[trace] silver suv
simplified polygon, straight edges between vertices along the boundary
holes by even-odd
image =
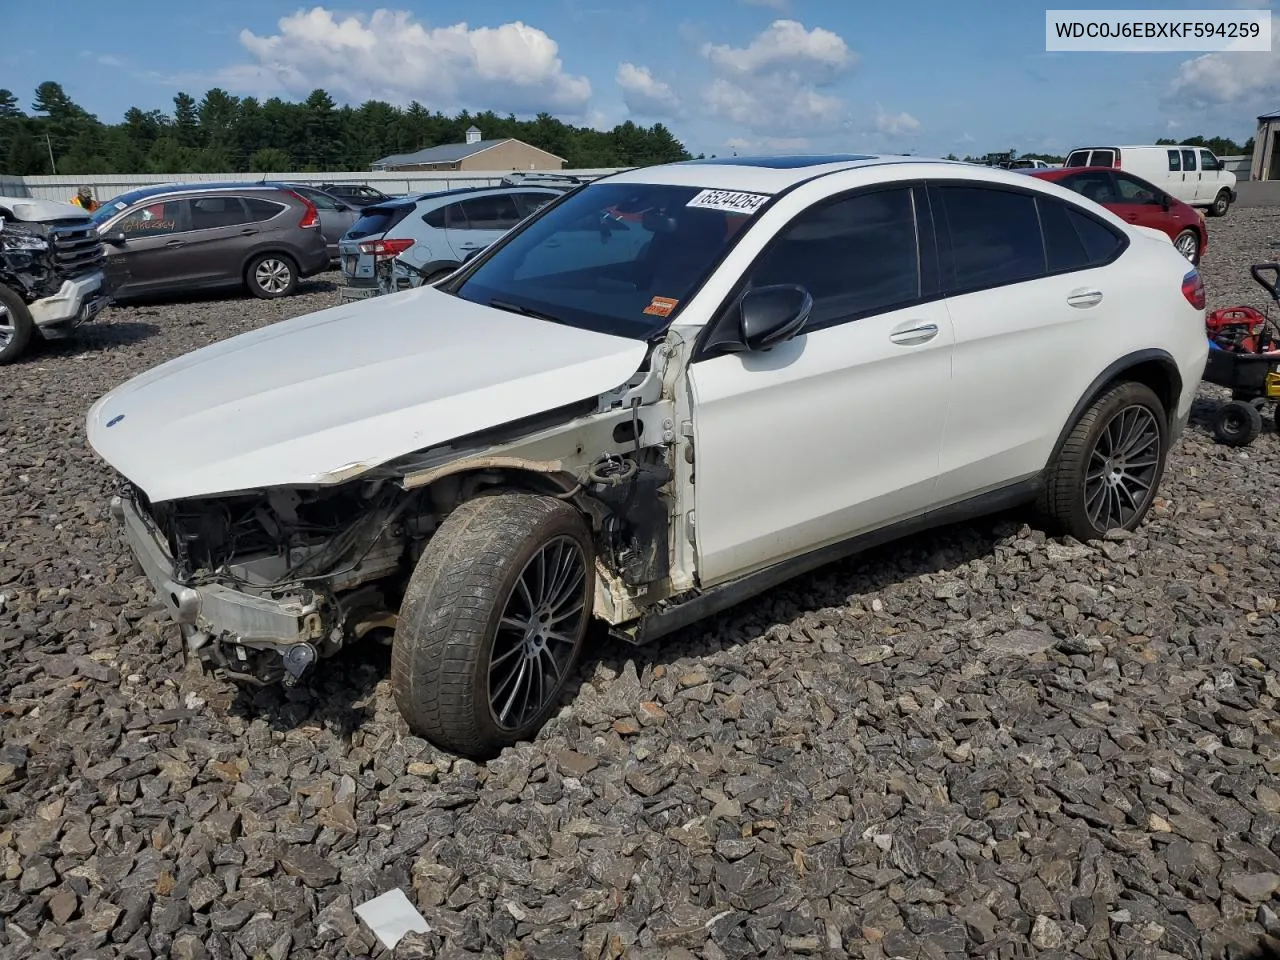
[[[444,277],[472,255],[488,246],[527,216],[567,191],[571,183],[565,185],[465,188],[378,203],[365,207],[360,217],[338,242],[343,281],[339,289],[342,301],[369,298],[385,291],[379,283],[379,268],[395,262],[390,283],[394,286],[408,285],[411,269],[427,284]]]

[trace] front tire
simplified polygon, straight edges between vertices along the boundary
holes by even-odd
[[[25,352],[35,334],[35,324],[27,305],[16,293],[4,286],[0,285],[0,365],[5,365],[13,362]]]
[[[505,493],[471,499],[450,513],[430,540],[407,586],[393,643],[391,683],[399,710],[412,731],[443,748],[478,760],[493,757],[503,748],[533,737],[555,710],[581,650],[590,620],[594,588],[594,557],[590,532],[578,511],[559,499],[523,493]]]
[[[1226,445],[1240,447],[1250,445],[1262,431],[1262,416],[1260,410],[1252,403],[1240,400],[1231,400],[1220,405],[1214,415],[1212,428],[1215,439]]]
[[[1164,470],[1168,443],[1168,419],[1163,405],[1151,388],[1136,382],[1122,382],[1111,387],[1093,402],[1075,424],[1049,470],[1040,504],[1041,511],[1057,530],[1082,541],[1101,538],[1113,529],[1135,530],[1148,513]]]
[[[1225,188],[1219,191],[1209,209],[1210,215],[1217,217],[1221,217],[1226,215],[1229,209],[1231,202],[1230,192]]]
[[[275,299],[290,295],[296,290],[298,283],[298,267],[291,257],[283,254],[269,253],[254,258],[249,264],[246,270],[246,282],[250,291],[254,296],[264,299]]]

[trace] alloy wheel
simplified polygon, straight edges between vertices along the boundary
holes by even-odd
[[[1155,416],[1145,405],[1132,404],[1116,412],[1101,431],[1090,455],[1084,482],[1085,511],[1090,523],[1099,531],[1123,528],[1142,512],[1153,494],[1159,468],[1161,435]]]
[[[562,535],[543,544],[522,569],[505,603],[490,657],[488,684],[490,711],[495,723],[506,730],[517,729],[534,717],[561,688],[563,678],[573,659],[582,618],[588,615],[585,586],[587,570],[583,550],[574,539]]]
[[[17,333],[16,325],[13,317],[8,307],[0,302],[0,349],[7,347],[13,340]]]
[[[260,262],[255,271],[255,279],[261,289],[272,294],[279,294],[287,290],[291,279],[291,271],[289,265],[279,259],[269,258]]]
[[[1198,251],[1199,244],[1197,239],[1194,234],[1190,232],[1186,232],[1179,236],[1175,243],[1175,247],[1190,261],[1194,262]]]

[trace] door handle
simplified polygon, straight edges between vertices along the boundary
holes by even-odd
[[[255,228],[246,228],[241,230],[239,235],[244,236],[249,236],[258,233],[258,230]]]
[[[900,345],[916,345],[930,341],[939,333],[939,327],[934,323],[924,323],[893,331],[890,335],[891,342]]]
[[[1072,292],[1067,298],[1068,304],[1074,307],[1081,308],[1087,308],[1092,307],[1100,303],[1103,298],[1103,293],[1097,290],[1081,289]]]
[[[179,240],[170,240],[165,243],[166,247],[174,248],[182,246],[185,244],[185,241]]]

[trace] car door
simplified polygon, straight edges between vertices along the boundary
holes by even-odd
[[[1199,186],[1200,175],[1195,148],[1178,148],[1181,170],[1181,178],[1171,183],[1171,191],[1176,197],[1184,202],[1191,203],[1197,201]]]
[[[1043,468],[1067,414],[1111,354],[1107,326],[1128,320],[1108,298],[1106,263],[1121,243],[1116,232],[1071,204],[1027,190],[995,185],[952,183],[929,187],[940,240],[941,276],[954,333],[951,392],[947,402],[937,498],[940,504],[954,503],[1033,478]]]
[[[1223,175],[1221,161],[1210,150],[1201,148],[1198,152],[1200,164],[1200,179],[1197,194],[1197,200],[1208,203],[1213,201],[1222,185]]]
[[[248,209],[243,199],[235,195],[216,194],[211,196],[195,196],[190,198],[190,231],[185,237],[184,255],[187,261],[188,282],[194,285],[213,285],[240,280],[246,252],[261,231],[261,224],[253,222],[257,219]]]
[[[449,208],[446,223],[447,240],[456,258],[460,262],[469,255],[490,245],[523,218],[511,194],[493,194],[475,197],[460,201]]]
[[[116,295],[122,297],[134,296],[154,292],[170,283],[184,279],[190,266],[182,252],[189,229],[189,205],[181,198],[141,202],[102,227],[105,235],[117,233],[124,237],[121,242],[107,245],[111,273],[116,285]]]
[[[950,376],[951,327],[946,308],[934,292],[935,269],[928,223],[918,224],[915,213],[924,193],[909,186],[893,186],[821,201],[799,213],[764,249],[748,269],[737,293],[773,284],[801,284],[815,301],[808,323],[794,338],[764,352],[719,354],[695,359],[689,369],[696,464],[694,527],[700,579],[704,587],[920,513],[933,501]],[[737,295],[713,324],[736,324]]]
[[[1127,221],[1136,225],[1147,227],[1168,233],[1169,217],[1161,201],[1161,191],[1153,185],[1143,181],[1133,175],[1117,171],[1112,176],[1115,187],[1116,200],[1109,208]]]

